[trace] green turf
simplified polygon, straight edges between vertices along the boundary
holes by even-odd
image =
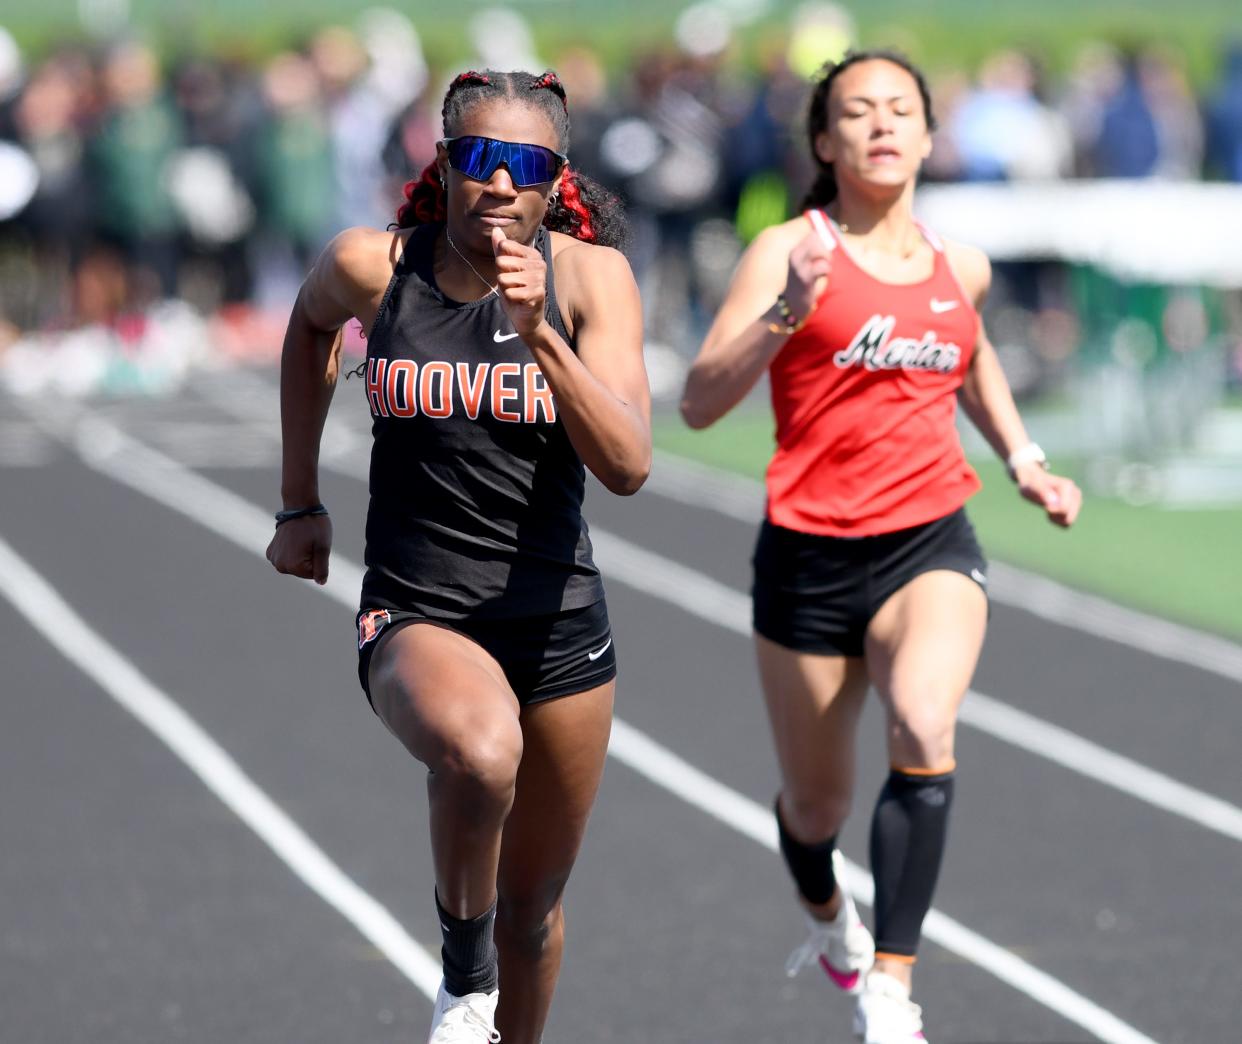
[[[1164,0],[1045,0],[1037,5],[961,0],[875,0],[865,5],[852,5],[863,46],[897,45],[931,68],[973,67],[998,46],[1022,47],[1041,57],[1055,73],[1066,70],[1083,41],[1100,39],[1139,44],[1154,42],[1183,54],[1194,80],[1201,85],[1216,77],[1221,42],[1239,31],[1236,0],[1179,0],[1175,9]],[[343,5],[337,0],[211,0],[130,0],[134,23],[170,53],[205,46],[261,54],[295,41],[327,22],[349,22],[365,5]],[[544,56],[551,57],[570,43],[586,43],[599,50],[612,68],[622,67],[636,46],[668,46],[675,17],[690,3],[664,0],[527,0],[514,6],[530,20]],[[496,0],[462,0],[454,4],[392,0],[390,5],[408,14],[419,27],[429,54],[438,67],[454,66],[471,58],[462,23],[472,15],[497,4]],[[78,0],[16,0],[6,5],[0,21],[38,52],[77,27]],[[773,32],[782,29],[799,0],[773,0],[762,23],[739,32],[735,50],[740,59],[750,62],[765,48]]]
[[[1037,510],[1017,495],[998,461],[975,461],[985,488],[970,502],[969,510],[988,555],[1136,608],[1236,638],[1242,638],[1242,510],[1168,510],[1152,507],[1134,507],[1112,498],[1089,496],[1079,521],[1071,531],[1062,531],[1043,520]],[[690,431],[673,415],[655,419],[655,442],[660,449],[760,479],[772,448],[772,422],[766,410],[739,409],[706,431]]]

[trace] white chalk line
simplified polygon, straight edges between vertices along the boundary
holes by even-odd
[[[272,533],[269,513],[123,434],[109,423],[87,419],[79,426],[78,451],[89,465],[165,505],[261,558]],[[1153,1040],[1063,983],[934,909],[924,924],[926,937],[964,958],[1109,1044],[1154,1044]],[[770,813],[748,798],[706,775],[622,720],[615,718],[610,753],[646,778],[772,851],[774,845]],[[681,608],[713,620],[715,614],[699,600],[705,590],[711,597],[744,596],[700,574],[598,530],[592,530],[602,567],[615,579],[639,589],[658,588],[660,598],[676,597]],[[334,555],[329,582],[322,590],[351,609],[356,607],[361,568]],[[865,870],[847,860],[847,873],[861,901],[870,901],[870,888]],[[685,595],[685,584],[704,583],[698,594]],[[349,590],[340,583],[343,574],[349,577]]]
[[[353,881],[306,833],[173,698],[153,684],[135,666],[86,623],[70,604],[4,540],[0,537],[0,592],[31,624],[37,632],[168,747],[226,807],[248,826],[312,891],[347,920],[429,999],[435,998],[441,975],[440,962],[419,945],[385,907]]]
[[[962,723],[1163,810],[1200,824],[1233,840],[1242,841],[1242,809],[1208,793],[1198,790],[1056,725],[972,689],[958,714]],[[591,529],[597,559],[613,579],[673,605],[705,621],[749,638],[752,632],[750,597],[690,568],[595,528]]]
[[[1077,591],[1047,578],[994,560],[989,567],[989,596],[998,603],[1024,610],[1051,622],[1137,649],[1144,653],[1220,675],[1232,681],[1242,682],[1242,645],[1208,633],[1115,604],[1103,598]],[[763,483],[666,452],[658,452],[646,489],[668,499],[757,525],[764,515],[765,496]]]

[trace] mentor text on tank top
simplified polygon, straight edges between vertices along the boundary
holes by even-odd
[[[935,256],[932,275],[913,284],[889,284],[867,273],[852,259],[834,224],[819,210],[807,216],[832,252],[832,269],[824,292],[804,327],[790,337],[770,366],[771,395],[776,421],[777,449],[767,470],[768,518],[779,526],[808,533],[838,536],[863,536],[896,531],[955,512],[979,487],[979,479],[966,461],[955,426],[956,394],[968,370],[980,328],[979,315],[950,268],[942,242],[919,225]]]

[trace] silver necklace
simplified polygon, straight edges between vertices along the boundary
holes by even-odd
[[[466,256],[457,248],[448,232],[446,227],[445,232],[448,245],[467,266],[471,271],[484,285],[488,287],[489,295],[494,294],[499,297],[498,285],[494,285],[481,275]]]

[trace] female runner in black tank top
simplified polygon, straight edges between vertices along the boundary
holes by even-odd
[[[581,513],[584,465],[612,492],[630,495],[642,485],[650,466],[649,394],[641,351],[642,314],[634,278],[615,244],[622,226],[615,200],[567,167],[568,121],[564,89],[553,74],[470,72],[452,82],[444,102],[445,141],[419,181],[408,184],[396,232],[352,229],[338,235],[310,272],[293,310],[282,359],[283,503],[296,517],[279,524],[267,556],[278,571],[326,582],[332,529],[327,514],[298,512],[318,506],[317,450],[338,370],[340,327],[355,316],[368,334],[366,394],[375,423],[366,576],[359,620],[360,674],[375,712],[429,772],[430,823],[445,978],[432,1019],[431,1042],[484,1041],[537,1044],[548,1012],[562,949],[561,899],[601,777],[611,720],[615,663],[602,592]]]

